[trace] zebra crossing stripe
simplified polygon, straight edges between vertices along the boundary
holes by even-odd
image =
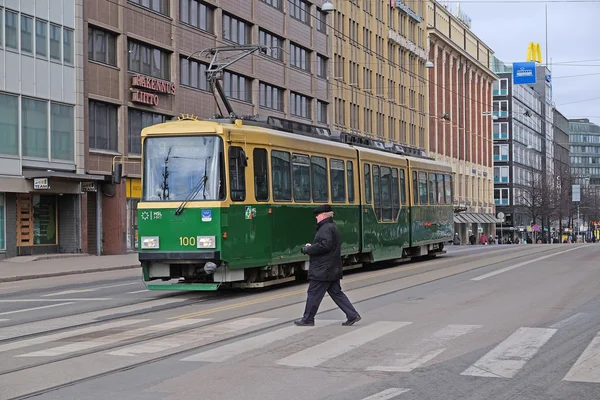
[[[413,347],[415,351],[411,353],[397,353],[394,358],[388,361],[388,365],[368,367],[367,371],[404,372],[409,372],[425,364],[439,355],[447,349],[440,346],[440,344],[460,337],[482,327],[482,325],[449,325],[436,332],[430,337],[422,340]]]
[[[389,400],[409,391],[411,390],[409,389],[397,388],[390,388],[375,394],[361,400]]]
[[[16,357],[46,357],[57,356],[103,346],[150,334],[161,332],[189,325],[196,324],[210,319],[196,319],[194,320],[181,320],[171,321],[156,325],[144,327],[129,331],[122,332],[93,339],[73,343],[48,349],[25,354]]]
[[[557,329],[533,328],[519,328],[518,330],[464,371],[460,375],[482,377],[489,377],[512,378],[539,350],[556,333]]]
[[[290,326],[256,336],[241,340],[199,353],[182,359],[181,361],[198,362],[222,362],[234,357],[266,346],[280,340],[286,339],[295,335],[323,326],[329,325],[341,321],[333,320],[319,320],[316,327],[308,327]]]
[[[594,383],[600,383],[600,331],[580,356],[573,366],[562,380],[568,381]]]
[[[341,355],[349,351],[412,323],[410,322],[402,322],[380,321],[350,332],[299,352],[284,358],[277,361],[278,365],[297,367],[314,367],[328,360]]]
[[[224,323],[217,325],[200,328],[162,339],[158,339],[126,347],[107,353],[108,354],[118,356],[133,356],[141,354],[146,354],[157,353],[166,350],[201,341],[205,342],[213,337],[225,335],[240,331],[270,322],[275,321],[277,318],[245,318]]]

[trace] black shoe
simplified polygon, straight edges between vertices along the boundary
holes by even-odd
[[[313,322],[309,322],[302,320],[304,319],[299,319],[294,321],[294,324],[298,326],[314,326],[314,320]]]
[[[361,316],[357,314],[357,316],[356,317],[352,319],[348,319],[346,322],[342,323],[343,326],[351,326],[355,323],[361,320]]]

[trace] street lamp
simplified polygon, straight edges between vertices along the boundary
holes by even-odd
[[[428,61],[425,63],[425,67],[428,68],[434,68],[434,63],[432,61]]]
[[[325,12],[329,13],[335,11],[335,7],[334,6],[331,2],[327,1],[322,5],[321,9],[324,13]]]

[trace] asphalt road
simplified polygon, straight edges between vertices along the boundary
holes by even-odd
[[[471,246],[449,247],[447,255],[434,260],[356,271],[345,276],[342,285],[364,319],[353,327],[340,326],[345,317],[326,296],[315,327],[301,328],[290,323],[303,312],[306,283],[249,293],[148,293],[134,271],[65,278],[56,284],[27,282],[0,285],[0,312],[0,338],[0,399],[24,398],[57,399],[234,399],[397,400],[412,399],[568,399],[597,400],[600,396],[600,269],[597,265],[600,245]]]

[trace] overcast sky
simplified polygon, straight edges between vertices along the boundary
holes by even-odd
[[[593,122],[600,125],[600,1],[584,3],[564,1],[548,3],[548,43],[549,57],[552,63],[553,99],[558,110],[568,118],[588,118]],[[543,62],[546,63],[545,26],[545,7],[543,3],[532,4],[532,0],[527,1],[511,0],[466,0],[460,3],[460,7],[472,20],[472,31],[495,52],[495,56],[507,64],[526,60],[528,42],[539,42],[542,52]],[[569,77],[573,75],[585,75],[589,76]]]

